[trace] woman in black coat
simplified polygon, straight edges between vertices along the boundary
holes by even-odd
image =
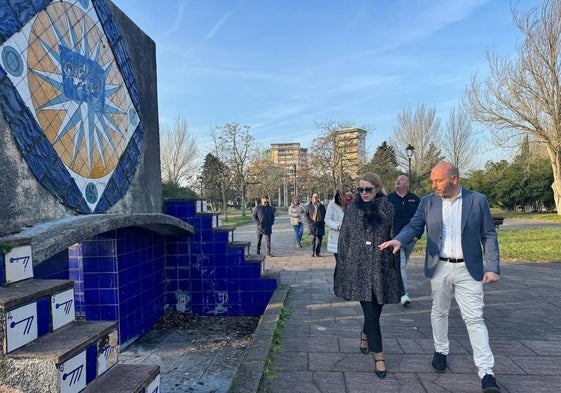
[[[355,197],[347,207],[340,230],[334,282],[334,292],[339,297],[360,302],[364,315],[364,323],[361,335],[360,349],[362,353],[374,352],[375,372],[380,378],[386,377],[386,371],[379,319],[384,304],[399,303],[403,292],[403,287],[401,279],[399,261],[390,250],[378,250],[378,245],[392,238],[393,216],[393,206],[387,199],[379,175],[369,172],[361,176]]]

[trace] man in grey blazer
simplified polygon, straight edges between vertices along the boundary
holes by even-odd
[[[432,364],[436,371],[444,372],[446,368],[446,357],[449,352],[448,327],[448,318],[451,300],[454,295],[467,328],[473,352],[473,358],[482,382],[483,393],[495,393],[500,392],[493,374],[494,357],[489,344],[488,331],[483,318],[484,294],[483,285],[500,280],[499,253],[497,236],[487,199],[483,194],[464,189],[459,182],[459,170],[449,162],[441,162],[432,169],[431,174],[433,193],[422,198],[419,207],[410,221],[395,238],[379,245],[380,249],[392,247],[394,253],[398,252],[402,244],[407,244],[427,227],[427,240],[424,271],[426,277],[430,279],[432,299],[431,321],[435,350]]]

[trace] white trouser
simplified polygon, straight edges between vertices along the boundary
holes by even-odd
[[[464,263],[452,263],[440,261],[434,275],[430,280],[431,284],[433,302],[431,313],[431,320],[435,351],[447,355],[449,351],[448,328],[448,317],[452,296],[455,292],[455,298],[468,331],[473,353],[474,362],[478,370],[479,377],[483,378],[485,374],[493,375],[494,357],[489,344],[488,331],[483,318],[484,294],[482,282],[474,280],[467,270]]]
[[[417,241],[412,241],[405,245],[400,248],[400,267],[402,279],[405,295],[408,295],[407,274],[406,265]]]

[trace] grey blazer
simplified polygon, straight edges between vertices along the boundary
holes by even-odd
[[[462,188],[462,199],[461,236],[462,250],[467,270],[475,280],[481,281],[486,270],[500,274],[498,241],[496,232],[487,198],[483,194]],[[427,278],[432,278],[440,257],[442,222],[442,198],[433,193],[422,198],[419,206],[415,214],[410,221],[395,238],[400,241],[402,245],[408,243],[426,228],[427,232],[427,241],[424,272]]]

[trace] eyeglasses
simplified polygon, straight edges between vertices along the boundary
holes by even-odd
[[[376,188],[374,187],[359,187],[356,189],[358,193],[362,193],[367,192],[365,193],[370,193]]]

